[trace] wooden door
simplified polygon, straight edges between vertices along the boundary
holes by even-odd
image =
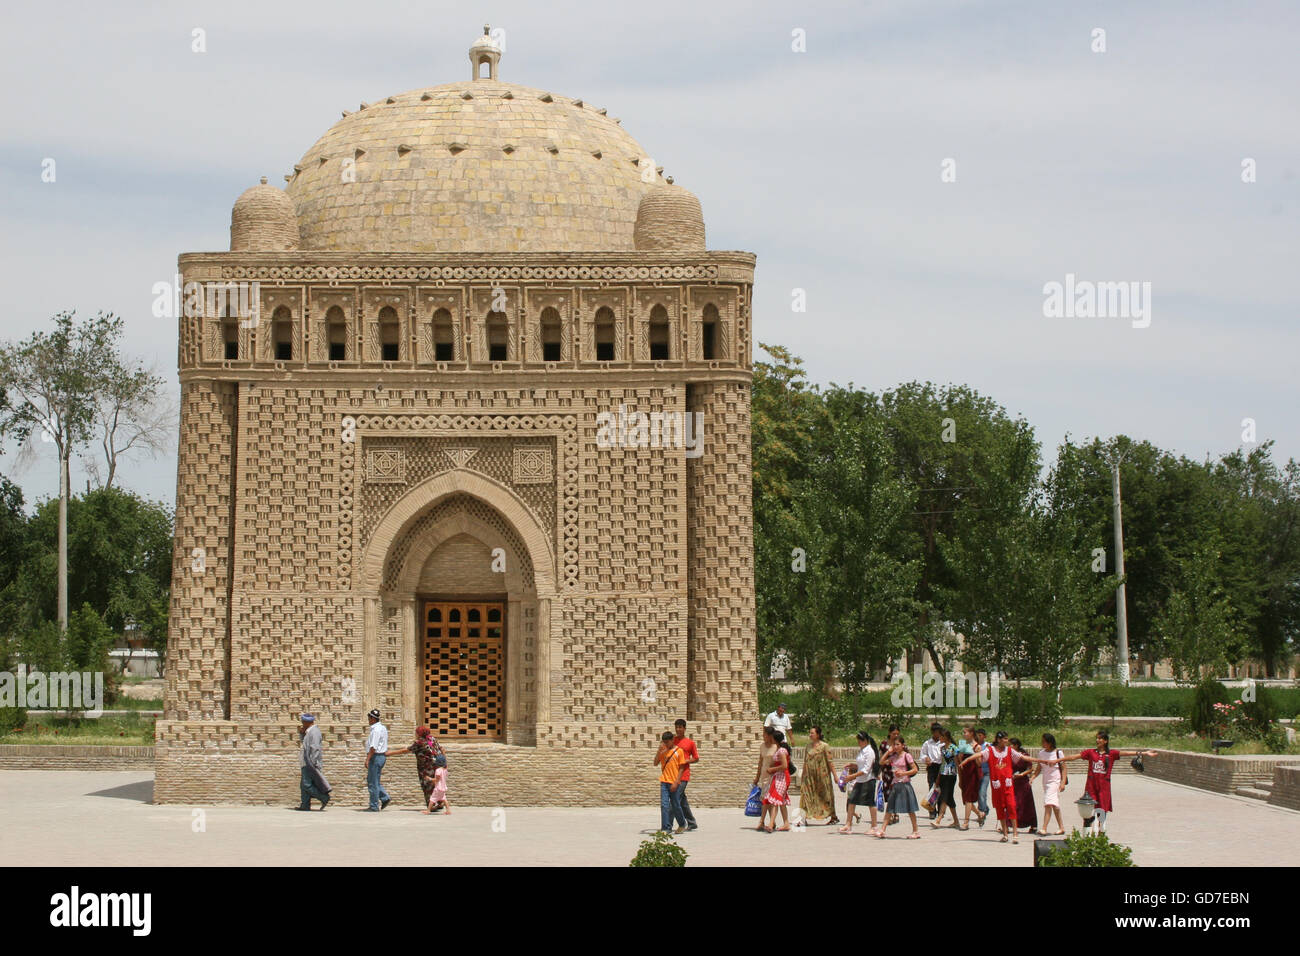
[[[470,740],[503,740],[505,736],[505,606],[503,602],[461,601],[426,601],[423,612],[423,657],[425,722],[438,738]]]

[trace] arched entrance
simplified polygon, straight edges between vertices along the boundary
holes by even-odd
[[[478,473],[458,470],[437,476],[408,491],[380,521],[365,550],[361,569],[366,601],[365,685],[370,698],[384,700],[402,724],[427,723],[448,740],[535,744],[537,722],[549,708],[546,662],[549,658],[549,610],[554,591],[554,562],[548,536],[534,514],[511,490]]]

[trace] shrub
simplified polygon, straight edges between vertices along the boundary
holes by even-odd
[[[1211,735],[1222,727],[1222,718],[1214,705],[1228,703],[1231,699],[1227,689],[1223,684],[1215,680],[1210,679],[1201,682],[1196,686],[1189,718],[1193,731],[1199,735]]]
[[[23,728],[27,720],[27,710],[17,707],[0,707],[0,735],[12,733]]]
[[[652,839],[642,841],[636,854],[629,865],[633,867],[684,867],[688,854],[684,848],[676,844],[671,835],[661,830],[655,833]]]
[[[1237,701],[1236,724],[1242,734],[1251,739],[1264,739],[1276,726],[1277,712],[1268,693],[1260,689],[1254,701]]]
[[[1040,865],[1046,867],[1133,867],[1130,847],[1111,843],[1106,833],[1091,835],[1075,830],[1062,846],[1049,853],[1041,859]]]

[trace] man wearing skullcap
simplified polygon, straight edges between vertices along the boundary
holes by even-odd
[[[367,770],[367,785],[369,793],[369,812],[377,812],[387,807],[390,802],[390,796],[384,788],[380,779],[388,748],[388,730],[380,721],[380,713],[378,709],[372,709],[368,715],[370,727],[367,743],[367,753],[365,762]]]
[[[304,713],[300,716],[302,741],[300,756],[301,780],[301,803],[297,810],[309,812],[311,799],[319,799],[322,812],[330,799],[331,786],[323,775],[323,761],[322,738],[320,730],[316,725],[314,716],[309,713]]]

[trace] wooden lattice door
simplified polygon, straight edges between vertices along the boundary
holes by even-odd
[[[498,602],[430,602],[424,604],[424,694],[426,723],[438,737],[487,740],[500,740],[505,738],[505,605]]]

